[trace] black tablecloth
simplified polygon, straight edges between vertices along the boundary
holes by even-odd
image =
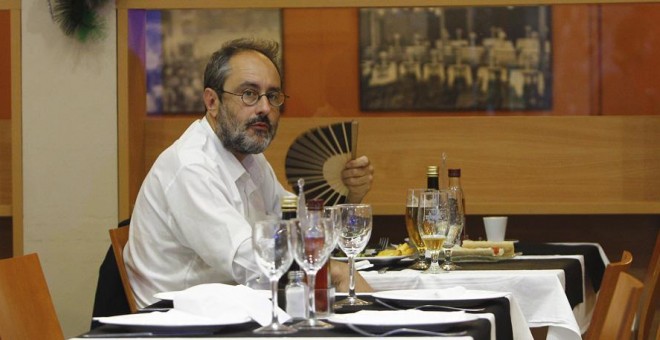
[[[113,334],[124,335],[129,332],[149,331],[154,332],[156,337],[166,337],[170,336],[183,337],[261,337],[251,332],[260,326],[254,322],[250,322],[245,324],[206,328],[198,331],[188,330],[181,328],[175,328],[170,330],[146,328],[135,328],[111,325],[102,325],[80,336],[87,337],[96,335],[109,336]],[[491,313],[495,315],[497,339],[511,339],[513,334],[511,324],[509,300],[503,296],[502,298],[462,301],[424,301],[406,302],[396,307],[409,308],[423,304],[432,304],[457,307],[472,308],[484,308],[484,311],[473,313]],[[491,323],[486,319],[478,319],[471,321],[442,324],[424,327],[424,329],[443,332],[467,331],[467,335],[472,337],[476,340],[491,340]],[[335,328],[327,330],[301,330],[295,333],[284,335],[288,337],[360,337],[361,335],[351,330],[347,326],[340,324],[335,324]],[[336,310],[336,314],[355,312],[359,310],[390,310],[377,303],[368,306],[341,308]],[[172,302],[164,300],[149,306],[146,311],[172,308]],[[374,302],[373,298],[369,295],[359,295],[362,299]],[[416,335],[410,334],[400,334],[406,337]],[[382,332],[392,328],[383,328]]]
[[[515,245],[515,250],[526,255],[581,255],[584,257],[585,271],[590,280],[595,292],[599,290],[606,265],[603,261],[601,255],[597,246],[586,244],[559,244],[537,243],[527,243],[521,242]]]

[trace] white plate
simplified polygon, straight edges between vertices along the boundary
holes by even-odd
[[[407,257],[409,257],[405,255],[399,256],[387,256],[357,257],[355,258],[356,262],[359,261],[367,260],[375,265],[381,265],[393,263]],[[331,259],[343,262],[347,262],[349,258],[345,257],[331,257]]]
[[[478,315],[462,312],[451,312],[431,311],[409,310],[377,311],[363,310],[355,313],[339,314],[335,314],[329,317],[328,321],[341,324],[351,324],[359,326],[400,327],[404,326],[409,327],[429,325],[436,325],[459,322],[470,321],[478,319]]]
[[[154,298],[162,300],[169,300],[173,301],[176,294],[180,292],[181,291],[171,291],[167,292],[160,292],[153,295]],[[269,299],[273,296],[270,290],[254,290],[257,294],[262,295],[267,298]]]
[[[371,294],[375,298],[385,300],[412,301],[440,301],[463,300],[471,300],[497,298],[507,295],[506,293],[500,292],[476,290],[468,290],[462,287],[453,287],[455,288],[437,289],[422,289],[400,290],[381,291]]]
[[[212,328],[225,325],[240,324],[250,321],[250,317],[242,313],[224,313],[216,318],[207,318],[173,309],[166,312],[139,313],[106,317],[99,317],[94,319],[101,323],[115,325],[144,328],[155,328],[170,329],[175,327],[196,328]]]

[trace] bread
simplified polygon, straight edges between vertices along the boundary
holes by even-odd
[[[462,243],[462,248],[471,249],[477,249],[488,248],[492,250],[493,255],[500,256],[513,256],[515,252],[514,243],[513,241],[503,241],[499,242],[485,241],[480,241],[464,240]]]

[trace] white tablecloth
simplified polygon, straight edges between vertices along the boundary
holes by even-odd
[[[362,272],[362,275],[375,291],[402,289],[450,288],[456,286],[462,286],[468,289],[510,292],[520,308],[528,326],[532,328],[548,326],[547,340],[581,340],[581,332],[568,300],[564,291],[565,277],[563,270],[557,270],[462,270],[434,275],[424,274],[414,270],[392,271],[381,274],[375,272]]]

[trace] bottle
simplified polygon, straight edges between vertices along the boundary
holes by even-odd
[[[316,274],[315,287],[315,299],[316,313],[320,316],[327,314],[330,310],[329,301],[335,297],[330,295],[331,289],[330,264],[329,259],[318,271]],[[319,225],[319,221],[323,216],[324,200],[320,199],[311,199],[306,202],[308,224],[309,223],[312,228]],[[325,237],[323,231],[319,230],[320,236],[321,238]]]
[[[297,218],[297,202],[298,198],[295,196],[285,196],[281,198],[281,220],[291,220]],[[297,262],[293,261],[288,270],[286,271],[289,273],[293,271],[297,271],[301,270]],[[287,275],[283,275],[277,284],[280,289],[285,289]]]
[[[307,319],[309,315],[309,289],[304,280],[305,275],[303,271],[290,271],[287,276],[289,281],[285,288],[286,306],[286,311],[293,319]]]
[[[461,220],[455,221],[450,221],[450,224],[462,225],[462,229],[461,240],[469,239],[466,231],[465,220],[465,201],[460,179],[461,173],[461,168],[455,168],[453,169],[448,169],[448,176],[449,180],[448,184],[450,209],[454,210],[456,213],[452,216],[456,216]]]
[[[438,166],[437,166],[432,165],[427,167],[427,189],[432,189],[439,190]]]

